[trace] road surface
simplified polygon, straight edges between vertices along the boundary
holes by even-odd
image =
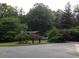
[[[58,43],[46,44],[36,45],[24,46],[20,46],[6,47],[0,47],[0,58],[78,58],[79,56],[79,42],[73,42],[69,43]]]

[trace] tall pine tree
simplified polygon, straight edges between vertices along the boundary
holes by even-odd
[[[65,5],[65,9],[61,18],[60,24],[61,22],[61,28],[64,28],[62,29],[66,28],[67,28],[67,29],[72,27],[73,25],[73,16],[71,10],[71,6],[69,2],[68,2],[66,6]]]

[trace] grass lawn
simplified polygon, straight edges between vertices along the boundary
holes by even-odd
[[[0,43],[0,46],[16,46],[17,44],[17,42],[9,42],[5,43]]]
[[[30,41],[26,44],[18,44],[18,42],[10,42],[4,43],[0,43],[0,46],[20,46],[25,45],[23,46],[27,45],[25,46],[29,45],[36,45],[39,44],[38,41],[35,41],[34,44],[31,43],[33,42]],[[48,43],[47,40],[42,40],[40,44],[44,44]]]

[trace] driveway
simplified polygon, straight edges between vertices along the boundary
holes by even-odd
[[[37,45],[25,46],[21,46],[7,47],[0,47],[0,58],[78,58],[79,56],[79,42],[73,42],[69,43],[59,43],[47,44]]]

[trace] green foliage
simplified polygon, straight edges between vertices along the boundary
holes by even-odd
[[[0,42],[4,42],[19,41],[21,43],[27,43],[29,39],[33,40],[32,39],[31,35],[28,34],[27,36],[27,28],[30,31],[38,31],[41,33],[39,34],[45,36],[45,34],[47,34],[49,30],[51,30],[51,31],[48,36],[48,41],[51,42],[59,42],[74,41],[79,41],[79,11],[78,11],[79,9],[77,4],[77,8],[74,9],[77,11],[74,11],[75,13],[72,12],[71,11],[71,6],[69,2],[68,2],[66,6],[64,11],[63,11],[59,9],[56,11],[52,11],[45,5],[41,3],[36,3],[32,9],[30,9],[30,10],[25,16],[23,11],[22,9],[18,10],[15,8],[11,6],[4,3],[0,3]],[[53,28],[52,31],[51,28],[52,28]],[[37,39],[36,37],[35,39]],[[76,13],[77,12],[77,15]],[[54,28],[55,27],[57,28]]]
[[[19,41],[18,42],[23,44],[28,42],[29,38],[29,35],[28,37],[27,32],[22,31],[22,32],[17,35],[16,34],[15,40]]]
[[[57,29],[55,27],[49,34],[48,38],[48,42],[57,42],[57,43],[61,42],[65,42],[65,40],[62,33]]]
[[[0,3],[0,42],[11,42],[11,41],[17,41],[14,39],[16,35],[22,31],[26,31],[27,28],[27,25],[24,23],[21,22],[21,18],[23,15],[21,13],[19,14],[18,12],[17,9],[9,5],[6,4],[5,3]],[[21,15],[20,14],[21,14]],[[20,16],[19,16],[20,15]]]
[[[75,28],[67,29],[65,30],[63,34],[64,34],[64,38],[65,37],[67,41],[79,41],[79,27],[73,27]]]
[[[48,39],[49,42],[60,42],[73,41],[79,41],[79,26],[75,27],[74,27],[70,29],[56,29],[56,28],[52,30],[49,34]]]
[[[12,17],[13,15],[13,17],[18,15],[17,10],[13,7],[9,5],[8,5],[5,3],[0,3],[0,18],[7,17]]]
[[[69,28],[73,27],[73,18],[71,10],[71,6],[69,2],[68,2],[65,8],[65,11],[64,11],[60,21],[61,27],[62,28]]]
[[[50,29],[51,29],[52,25],[51,23],[52,17],[52,11],[46,6],[41,3],[38,3],[34,5],[34,6],[29,12],[26,16],[25,22],[26,20],[28,25],[28,30],[34,31],[38,31],[42,33],[42,34],[46,32]]]
[[[18,20],[15,18],[16,19],[10,18],[4,18],[0,19],[0,42],[13,41],[14,41],[14,38],[17,33],[16,31],[17,29],[17,22],[16,23],[15,19]]]
[[[53,11],[52,15],[53,13],[53,20],[52,18],[53,26],[55,26],[56,28],[60,28],[61,26],[61,24],[60,24],[63,13],[63,11],[59,9],[57,11]]]
[[[54,14],[56,17],[54,23],[54,27],[59,28],[57,29],[53,29],[49,35],[49,37],[48,41],[51,42],[59,42],[72,41],[79,41],[79,13],[78,9],[79,9],[77,5],[77,9],[74,9],[78,11],[75,11],[74,15],[71,11],[71,7],[70,9],[71,6],[69,2],[68,2],[65,8],[65,11],[61,13],[59,12],[54,12]],[[75,27],[74,28],[74,26],[75,26]],[[60,28],[61,28],[61,29],[60,30]]]
[[[15,41],[16,41],[14,38],[19,32],[23,30],[26,29],[25,26],[25,25],[21,24],[18,18],[7,17],[5,18],[1,18],[0,21],[0,42]],[[26,26],[26,27],[27,27],[28,26]],[[24,28],[24,29],[23,29],[23,28]]]
[[[60,42],[73,41],[79,41],[79,27],[74,27],[76,28],[66,29],[59,30],[58,28],[58,30],[56,29],[51,32],[49,36],[49,42]]]

